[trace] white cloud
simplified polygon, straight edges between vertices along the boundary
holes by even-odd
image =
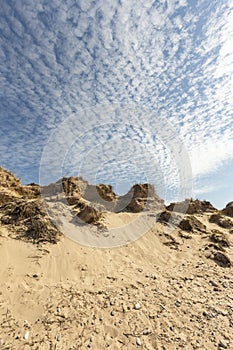
[[[165,147],[156,141],[156,118],[162,117],[169,121],[177,133],[177,139],[183,142],[190,156],[194,176],[198,177],[216,169],[233,154],[233,124],[232,119],[233,101],[231,92],[233,80],[232,17],[232,1],[221,2],[215,1],[208,5],[202,0],[192,6],[184,0],[163,2],[126,0],[122,1],[84,1],[76,3],[72,0],[62,2],[55,0],[46,3],[40,0],[35,3],[20,0],[13,4],[4,0],[0,16],[1,98],[0,116],[2,129],[1,146],[2,165],[16,170],[30,182],[29,168],[39,164],[41,154],[51,133],[61,122],[74,115],[76,119],[74,133],[80,134],[80,130],[89,129],[88,136],[74,156],[67,156],[66,167],[75,170],[85,153],[89,153],[85,173],[91,177],[102,162],[112,164],[112,168],[106,165],[106,180],[109,171],[114,172],[114,157],[118,156],[122,179],[132,176],[131,158],[137,154],[137,166],[155,182],[160,181],[169,188],[176,187],[180,177]],[[135,126],[125,138],[119,137],[127,132],[121,130],[108,141],[109,130],[92,127],[104,123],[102,115],[113,123],[122,120]],[[67,132],[54,148],[54,165],[60,156],[60,148],[66,148],[70,130]],[[129,117],[125,105],[138,102],[137,115]],[[140,106],[146,106],[154,112],[140,116]],[[115,102],[113,110],[108,107]],[[160,176],[155,180],[157,170]],[[98,148],[102,141],[104,146]]]
[[[208,194],[215,191],[219,189],[219,187],[215,185],[208,185],[199,187],[193,189],[193,196],[195,197],[199,197],[201,195],[203,196],[204,194]]]

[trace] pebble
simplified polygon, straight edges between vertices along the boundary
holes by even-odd
[[[221,310],[221,314],[224,316],[227,316],[228,314],[228,312],[223,310],[222,312]]]
[[[178,300],[175,302],[175,306],[180,307],[181,306],[181,302],[182,301]]]
[[[115,310],[111,311],[111,316],[115,316],[115,311],[113,311]]]
[[[135,311],[136,310],[139,310],[141,307],[142,306],[138,303],[137,302],[134,306]]]
[[[220,348],[227,349],[228,347],[227,343],[223,340],[220,340],[218,345],[219,347]]]
[[[218,285],[215,281],[211,280],[210,279],[210,284],[215,287],[218,287]]]
[[[229,322],[231,327],[233,327],[233,320],[230,320]]]
[[[149,329],[145,329],[143,332],[143,335],[149,335],[151,333]]]
[[[61,312],[61,308],[59,307],[57,307],[57,313],[60,313]]]
[[[136,340],[136,344],[137,346],[141,346],[142,345],[141,340],[141,339],[137,337]]]
[[[160,305],[162,309],[167,311],[166,307],[162,304],[160,303],[159,302],[159,307]]]
[[[26,332],[24,336],[24,340],[28,340],[29,336],[29,332]]]
[[[91,335],[90,342],[91,344],[94,340],[94,337],[92,336]]]

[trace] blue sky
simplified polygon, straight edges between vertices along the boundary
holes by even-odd
[[[73,0],[62,1],[2,0],[0,15],[0,139],[1,165],[14,172],[24,183],[39,182],[40,168],[43,180],[54,180],[57,175],[82,175],[90,181],[112,183],[121,193],[133,183],[147,180],[154,183],[158,191],[167,201],[191,194],[198,197],[212,200],[213,204],[220,208],[233,199],[232,180],[233,158],[233,100],[232,96],[233,76],[233,0],[163,0],[159,1],[147,0],[109,0],[105,1]]]

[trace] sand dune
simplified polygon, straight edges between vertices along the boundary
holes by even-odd
[[[99,237],[114,229],[130,228],[129,224],[134,222],[136,217],[153,218],[148,231],[138,239],[123,246],[112,248],[98,248],[82,245],[64,235],[60,235],[56,243],[45,241],[40,243],[25,239],[16,223],[0,223],[0,255],[1,259],[0,272],[0,349],[66,349],[157,349],[162,350],[169,349],[233,349],[233,285],[232,268],[233,254],[232,248],[233,240],[232,229],[222,227],[217,223],[209,220],[213,214],[213,210],[186,215],[185,219],[195,218],[200,224],[185,230],[166,221],[155,221],[150,211],[141,213],[125,212],[118,213],[105,211],[101,219],[105,230],[99,230]],[[19,226],[23,229],[30,223],[25,219]],[[1,219],[5,214],[5,204],[0,207]],[[227,220],[233,220],[228,215]],[[92,229],[94,225],[87,225]]]

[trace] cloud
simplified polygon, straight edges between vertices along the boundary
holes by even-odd
[[[33,181],[40,164],[40,159],[52,132],[65,121],[74,116],[75,126],[69,125],[59,140],[53,140],[54,152],[50,165],[55,164],[64,150],[63,170],[70,173],[79,169],[81,163],[86,165],[82,169],[86,176],[113,181],[118,177],[125,181],[134,181],[147,176],[164,192],[168,189],[176,192],[180,182],[179,170],[168,138],[159,142],[157,133],[163,130],[156,130],[158,118],[164,118],[176,130],[177,154],[182,154],[182,146],[188,152],[194,177],[202,176],[215,170],[233,154],[233,124],[232,120],[233,100],[231,94],[233,72],[232,25],[232,2],[207,1],[201,0],[196,3],[189,1],[97,1],[66,1],[54,0],[47,2],[40,0],[33,4],[26,0],[14,2],[4,0],[1,4],[0,23],[0,79],[1,94],[0,99],[1,143],[0,147],[2,164],[18,173],[26,181]],[[137,105],[136,115],[130,115],[130,107],[127,114],[127,105]],[[78,139],[83,132],[86,136],[70,145],[68,138]],[[107,120],[109,128],[102,126]],[[142,115],[146,108],[147,114]]]
[[[168,190],[173,192],[182,197],[190,190],[192,173],[187,153],[175,130],[171,126],[166,119],[158,118],[153,110],[133,104],[117,105],[107,105],[79,112],[66,119],[52,135],[44,148],[40,172],[40,180],[42,184],[55,181],[63,175],[70,175],[75,174],[83,176],[92,183],[101,182],[109,182],[113,183],[122,182],[132,183],[139,182],[157,183],[157,191],[165,198]],[[146,124],[146,119],[150,120],[155,116],[154,126],[156,133],[148,128]],[[83,123],[80,125],[78,116],[82,119]],[[94,117],[98,115],[98,121]],[[185,162],[185,169],[182,168]]]
[[[215,191],[219,190],[222,187],[218,186],[211,185],[207,185],[205,186],[201,186],[193,189],[193,194],[196,198],[197,197],[201,195],[203,196],[203,194],[208,194]]]

